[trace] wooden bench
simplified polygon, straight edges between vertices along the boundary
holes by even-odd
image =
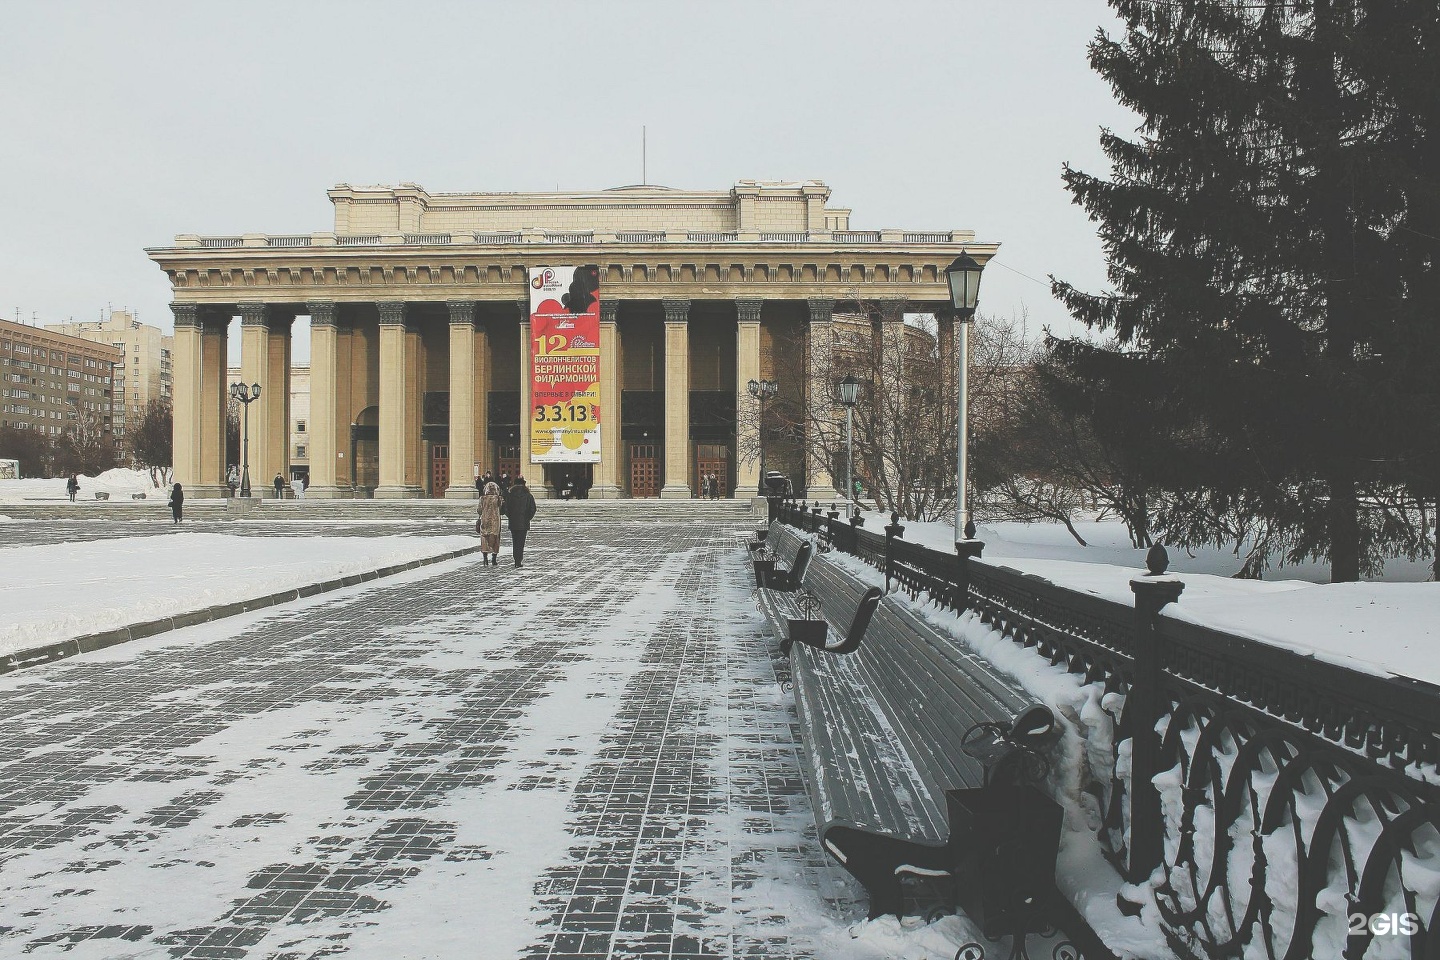
[[[814,542],[779,524],[774,524],[775,530],[762,544],[750,544],[750,553],[757,587],[789,592],[797,591],[815,551]]]
[[[965,884],[985,895],[978,920],[988,927],[1017,929],[1036,921],[1035,904],[1053,901],[1054,852],[1058,844],[1062,811],[1048,798],[1023,782],[1044,770],[1039,747],[1057,728],[1051,711],[990,665],[889,597],[878,601],[862,641],[849,657],[801,642],[788,646],[804,751],[803,771],[813,802],[819,837],[825,849],[864,886],[870,898],[870,917],[903,912],[902,875],[957,878],[957,898],[965,899]],[[870,588],[829,559],[823,556],[810,563],[804,583],[829,623],[846,622]],[[987,890],[976,882],[983,873],[988,884],[1015,858],[1029,865],[1020,884],[1033,886],[1036,870],[1043,878],[1041,891]],[[761,605],[773,625],[781,608],[774,591],[761,591]],[[1039,840],[1038,867],[1023,854]],[[1034,909],[1018,917],[1009,905],[1019,902]]]
[[[815,543],[809,536],[777,522],[771,525],[771,529],[764,543],[765,555],[774,562],[773,568],[767,572],[768,582],[762,585],[781,590],[798,590],[806,569],[815,553]]]
[[[763,588],[757,589],[757,602],[780,641],[781,654],[788,654],[793,644],[801,643],[832,654],[849,654],[858,649],[884,593],[879,587],[861,588],[846,611],[842,609],[833,610],[833,618],[827,615],[817,597],[805,590],[782,590]],[[832,631],[839,641],[833,644],[828,642]]]
[[[815,544],[808,539],[800,544],[787,568],[783,568],[774,563],[766,569],[761,579],[761,586],[773,591],[794,592],[801,589],[802,582],[815,554]]]

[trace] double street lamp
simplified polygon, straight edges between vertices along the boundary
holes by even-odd
[[[983,266],[963,251],[947,268],[946,276],[956,321],[959,325],[957,341],[958,419],[957,482],[955,516],[955,542],[974,539],[975,529],[968,503],[968,328],[974,317],[978,300],[978,290]]]
[[[257,383],[248,386],[242,383],[232,383],[230,390],[231,398],[243,404],[244,408],[242,450],[242,470],[240,491],[239,495],[244,498],[251,498],[251,488],[248,467],[248,408],[251,403],[259,398],[261,391],[261,385]]]
[[[837,399],[846,409],[846,429],[847,445],[845,498],[852,501],[856,499],[855,494],[853,474],[853,410],[858,401],[861,382],[852,375],[848,375],[837,383],[836,391]]]
[[[759,453],[760,465],[760,479],[757,492],[761,495],[765,495],[766,489],[764,463],[764,418],[765,402],[775,396],[778,391],[778,382],[765,379],[750,379],[747,385],[748,391],[758,402],[757,436],[760,449]]]

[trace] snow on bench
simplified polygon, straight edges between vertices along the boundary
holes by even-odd
[[[1009,890],[1007,905],[993,897],[985,922],[1015,927],[1036,922],[1039,905],[1053,903],[1054,851],[1060,828],[1060,808],[1023,783],[1045,767],[1036,747],[1056,728],[1052,713],[1019,685],[892,600],[888,600],[822,555],[808,565],[801,596],[760,589],[758,599],[777,636],[788,649],[806,761],[803,766],[823,847],[867,889],[872,917],[904,911],[901,876],[969,876],[973,882],[979,865],[1006,838],[1049,839],[1049,866],[1024,879],[1025,891]],[[832,625],[850,622],[866,597],[873,597],[873,615],[856,648],[846,657],[822,646],[787,642],[785,617],[803,605],[818,604],[820,618]],[[767,539],[777,553],[798,552],[803,535],[777,522]],[[1029,902],[1019,916],[1013,904]]]

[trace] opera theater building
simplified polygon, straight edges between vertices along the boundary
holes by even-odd
[[[713,473],[721,496],[754,496],[762,468],[755,450],[752,380],[774,380],[783,396],[829,395],[834,385],[791,371],[822,370],[838,323],[876,303],[902,304],[884,315],[935,313],[942,341],[948,339],[946,266],[963,250],[983,263],[997,248],[965,231],[851,230],[849,210],[827,206],[831,190],[824,183],[743,181],[726,190],[694,191],[646,185],[580,193],[429,193],[417,186],[332,188],[334,231],[301,235],[177,236],[171,245],[146,250],[173,285],[174,476],[194,496],[220,496],[225,488],[230,365],[262,392],[248,408],[249,471],[258,492],[278,473],[290,477],[291,328],[299,317],[310,324],[309,497],[474,497],[474,478],[485,471],[525,475],[537,497],[573,489],[591,497],[692,497]],[[784,468],[799,490],[826,497],[834,487],[827,462],[806,454],[805,437],[765,438],[765,465]],[[230,324],[239,319],[241,356],[227,357]]]

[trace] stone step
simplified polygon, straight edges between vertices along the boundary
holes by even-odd
[[[405,500],[254,500],[245,508],[235,501],[195,499],[185,502],[185,517],[189,520],[247,519],[252,520],[401,520],[462,519],[476,516],[477,501],[453,499]],[[764,501],[753,507],[751,500],[635,500],[537,500],[537,514],[546,521],[580,520],[675,521],[699,519],[747,521],[765,513]],[[15,519],[100,519],[122,521],[170,520],[169,508],[162,499],[139,501],[24,501],[0,502],[0,516]]]

